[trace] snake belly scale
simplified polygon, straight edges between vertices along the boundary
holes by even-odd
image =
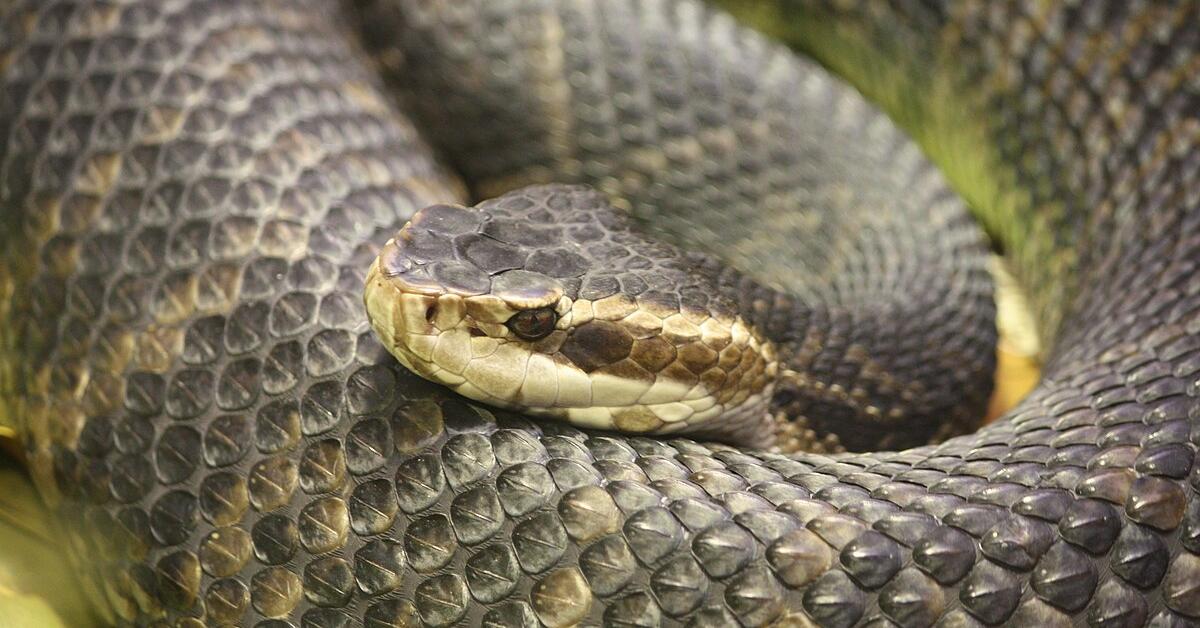
[[[526,3],[263,0],[14,1],[0,7],[0,419],[20,433],[35,483],[59,515],[61,538],[102,621],[120,625],[389,626],[414,625],[889,625],[1186,626],[1200,621],[1200,478],[1195,471],[1200,361],[1200,120],[1200,12],[1194,3],[864,2],[780,1],[781,32],[872,97],[916,135],[946,177],[866,104],[816,68],[707,8],[688,1],[542,0]],[[467,401],[401,367],[369,325],[361,295],[370,266],[403,261],[387,244],[415,214],[431,234],[449,233],[469,198],[550,180],[592,184],[654,234],[674,243],[646,251],[691,255],[708,245],[757,289],[792,301],[762,311],[761,339],[800,311],[821,339],[776,351],[810,357],[815,378],[779,405],[819,438],[832,425],[897,426],[851,402],[905,409],[895,419],[916,426],[912,450],[784,453],[688,438],[592,431]],[[942,358],[887,344],[940,329],[985,329],[992,316],[985,269],[970,261],[983,242],[945,181],[959,189],[1033,294],[1051,349],[1039,388],[998,422],[931,446],[922,443],[965,431],[987,394],[991,332],[975,332]],[[458,294],[462,314],[496,327],[470,330],[550,339],[584,287],[498,273],[479,294]],[[838,115],[808,122],[839,162],[789,162],[794,101],[821,104]],[[860,328],[836,326],[885,291],[878,278],[945,289],[913,293],[924,306],[859,315]],[[888,212],[786,211],[859,198],[891,208]],[[533,205],[561,192],[595,207],[598,193],[553,186],[523,193]],[[866,449],[882,432],[854,428],[826,444]],[[437,272],[405,283],[423,290],[471,275]],[[928,228],[847,216],[932,216]],[[447,298],[432,319],[451,328],[460,306]],[[982,306],[944,307],[934,295],[969,296]],[[825,185],[841,172],[857,172],[858,186]],[[788,271],[780,251],[794,250],[803,272]],[[817,234],[811,247],[790,246],[798,232]],[[491,124],[454,124],[496,110]],[[686,269],[697,279],[713,276],[703,262]],[[483,84],[495,101],[462,95]],[[913,250],[917,267],[887,256]],[[883,385],[901,372],[919,384]]]

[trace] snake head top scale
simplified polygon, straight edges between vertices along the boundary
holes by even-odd
[[[470,208],[439,204],[420,211],[384,247],[368,273],[364,298],[370,322],[389,350],[408,368],[477,401],[568,421],[579,426],[643,433],[688,431],[760,443],[770,440],[764,421],[779,367],[774,347],[739,316],[733,302],[718,289],[708,259],[646,238],[598,192],[582,186],[549,185],[524,188]]]

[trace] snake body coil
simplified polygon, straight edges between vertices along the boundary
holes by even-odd
[[[627,433],[683,433],[763,446],[773,438],[768,412],[786,426],[781,439],[807,451],[896,449],[925,444],[975,427],[990,387],[994,348],[993,303],[981,233],[961,202],[912,142],[854,92],[824,72],[722,16],[677,3],[608,4],[495,2],[451,3],[386,3],[370,13],[380,56],[405,59],[391,74],[406,104],[479,196],[489,197],[530,181],[589,184],[629,208],[639,225],[631,225],[596,196],[561,187],[527,188],[484,203],[474,215],[439,207],[421,213],[388,245],[367,285],[368,316],[403,363],[473,399]],[[540,310],[556,318],[556,332],[529,340],[498,326],[516,311]],[[515,38],[500,47],[466,33],[481,25]],[[572,43],[550,58],[542,53],[565,36]],[[465,318],[432,313],[458,309],[465,303]],[[506,301],[506,313],[483,302]]]
[[[463,185],[436,162],[417,128],[443,144],[426,110],[417,126],[391,103],[349,32],[366,23],[368,47],[417,111],[422,97],[402,75],[417,71],[423,23],[391,0],[357,3],[348,20],[326,3],[297,0],[131,0],[122,2],[15,2],[0,8],[0,420],[19,428],[41,493],[62,513],[64,536],[88,593],[108,621],[130,624],[307,626],[660,624],[985,625],[1191,625],[1200,619],[1200,490],[1195,464],[1200,313],[1200,95],[1200,16],[1195,5],[1005,2],[783,3],[803,46],[903,117],[905,111],[931,115],[906,120],[967,196],[1032,292],[1054,345],[1040,386],[1008,416],[971,434],[903,452],[774,454],[678,439],[591,433],[472,405],[400,367],[378,342],[362,310],[362,280],[381,247],[419,208],[464,199]],[[700,49],[736,51],[732,27],[689,2],[529,2],[513,28],[449,19],[497,58],[528,34],[545,60],[627,45],[597,45],[590,32],[637,37],[636,23],[674,25],[680,38],[712,36]],[[602,129],[551,125],[549,147],[605,144]],[[789,279],[764,262],[760,280],[810,296],[826,288]],[[928,106],[949,84],[974,123]],[[612,193],[655,166],[606,170]],[[419,35],[391,46],[380,34],[399,22]],[[562,88],[589,86],[586,73],[547,79]],[[486,77],[470,64],[456,67],[465,84]],[[988,293],[968,264],[967,293]],[[569,155],[561,163],[589,171],[587,155]],[[874,277],[875,267],[849,269],[849,277]],[[964,226],[961,250],[979,246]],[[671,126],[670,92],[660,122]],[[614,101],[633,102],[614,82]],[[967,405],[987,391],[972,384]]]

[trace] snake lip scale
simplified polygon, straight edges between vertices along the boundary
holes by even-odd
[[[1200,410],[1200,83],[1200,7],[1196,3],[934,0],[721,2],[757,14],[806,58],[693,0],[16,0],[0,4],[0,423],[19,434],[34,484],[56,516],[54,529],[100,624],[136,626],[916,626],[1188,626],[1200,624]],[[1048,350],[1039,386],[996,422],[975,425],[989,395],[996,340],[989,239],[1027,289]],[[499,371],[471,367],[476,356],[500,359]]]
[[[477,401],[567,420],[582,427],[637,433],[703,432],[714,437],[745,435],[761,446],[770,444],[773,435],[765,418],[780,369],[774,346],[749,326],[710,278],[695,270],[701,260],[636,237],[636,232],[598,193],[582,187],[533,186],[505,195],[474,210],[442,205],[423,209],[387,244],[367,275],[365,299],[369,319],[385,345],[408,368]],[[613,252],[631,250],[657,262],[653,268],[639,268],[626,277],[646,281],[650,289],[635,296],[602,288],[622,283]],[[544,313],[547,329],[534,337],[523,337],[512,322],[524,312]],[[534,223],[533,216],[555,216],[556,205],[564,221]]]

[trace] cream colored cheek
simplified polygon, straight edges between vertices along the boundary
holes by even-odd
[[[581,407],[579,408],[570,408],[566,411],[569,422],[580,427],[596,429],[612,429],[614,423],[612,413],[608,407]]]
[[[705,395],[703,397],[686,401],[687,404],[693,408],[697,413],[697,415],[708,412],[717,406],[716,398],[711,395]]]
[[[683,399],[690,401],[695,400],[711,396],[709,390],[702,384],[697,384],[684,395]]]
[[[488,336],[470,337],[470,343],[472,355],[475,359],[485,358],[493,354],[501,344],[498,339]]]
[[[638,403],[639,398],[651,388],[651,384],[643,381],[625,379],[603,374],[597,374],[592,377],[592,389],[594,398],[600,400],[607,406],[613,407],[618,406],[627,406]]]
[[[372,326],[387,343],[389,349],[396,348],[397,335],[404,333],[404,320],[405,312],[401,300],[402,294],[391,284],[378,275],[376,265],[371,268],[364,291],[364,305]]]
[[[411,333],[429,333],[433,331],[432,326],[425,316],[430,307],[435,307],[436,301],[433,297],[408,293],[402,293],[400,297],[400,308],[401,314],[400,319],[404,331]]]
[[[686,404],[677,402],[663,404],[657,405],[652,408],[653,413],[666,423],[676,423],[685,421],[694,415],[694,410]]]
[[[500,345],[492,355],[485,359],[471,360],[463,372],[463,376],[484,392],[501,400],[511,400],[515,398],[525,378],[530,355],[527,350],[509,345]]]
[[[414,372],[420,372],[415,367],[417,363],[423,364],[427,362],[415,362],[409,358],[410,353],[406,351],[396,351],[391,354],[407,369]]]
[[[432,322],[435,327],[444,331],[450,330],[458,326],[462,321],[465,315],[465,305],[463,299],[456,295],[442,295],[437,300],[436,312]]]
[[[470,336],[466,330],[456,329],[441,333],[436,338],[436,342],[433,352],[433,361],[439,366],[454,373],[462,374],[471,361]]]
[[[466,379],[460,375],[451,372],[430,363],[427,368],[427,373],[422,373],[418,368],[417,372],[422,375],[435,380],[445,385],[453,388],[461,385],[466,382]]]
[[[524,405],[540,408],[547,408],[553,406],[558,397],[559,389],[558,367],[550,357],[540,354],[532,354],[526,368],[524,379],[521,383],[518,400]]]
[[[688,392],[688,388],[677,382],[664,379],[660,377],[642,395],[637,398],[636,402],[642,404],[649,405],[667,403],[679,400],[684,398]]]
[[[469,381],[464,380],[461,384],[453,388],[458,393],[468,398],[487,403],[494,403],[497,401],[489,395],[476,387]]]
[[[556,369],[558,380],[558,392],[554,405],[558,407],[569,407],[576,408],[590,406],[593,400],[591,379],[568,362],[563,357],[560,361],[556,361]]]
[[[432,362],[434,351],[437,345],[438,336],[422,334],[411,333],[406,335],[405,344],[409,352],[425,362]]]

